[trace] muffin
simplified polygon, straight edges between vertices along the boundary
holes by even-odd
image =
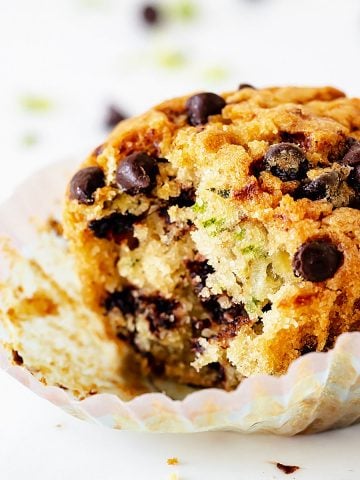
[[[233,389],[245,377],[261,373],[279,375],[286,372],[293,359],[312,351],[325,351],[332,348],[337,337],[343,332],[360,330],[360,284],[357,280],[360,240],[359,190],[360,186],[360,99],[349,99],[338,89],[297,87],[257,89],[247,86],[222,95],[206,92],[167,101],[138,117],[121,122],[105,142],[93,152],[71,179],[65,201],[64,229],[81,278],[83,300],[103,318],[110,333],[129,344],[146,371],[189,385]]]

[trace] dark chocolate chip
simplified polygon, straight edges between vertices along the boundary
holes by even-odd
[[[13,349],[12,352],[12,356],[14,363],[20,366],[21,365],[23,365],[24,361],[22,356],[21,356],[17,350]]]
[[[211,327],[211,320],[208,318],[204,318],[206,319],[193,319],[192,323],[192,327],[194,335],[200,335],[203,330]]]
[[[190,207],[194,205],[195,203],[195,189],[191,188],[187,189],[181,190],[180,195],[176,197],[170,197],[168,202],[169,206],[178,206],[179,208]]]
[[[202,303],[205,309],[211,314],[213,321],[214,321],[218,324],[222,324],[223,322],[223,310],[217,300],[217,296],[213,296],[208,299],[202,301]]]
[[[343,158],[340,163],[349,166],[353,167],[359,165],[360,163],[360,142],[355,141],[351,146],[350,148]]]
[[[121,160],[116,173],[116,182],[125,192],[131,195],[135,195],[141,193],[147,193],[156,185],[156,176],[159,172],[156,159],[143,152],[136,152]]]
[[[153,5],[144,5],[141,10],[142,16],[143,21],[149,25],[154,25],[158,23],[159,23],[161,17],[159,9],[157,6],[152,4]]]
[[[127,238],[127,242],[128,248],[132,251],[139,247],[140,243],[138,238],[137,238],[131,234]]]
[[[282,142],[271,146],[266,153],[264,159],[264,168],[275,176],[284,181],[300,180],[304,178],[309,167],[308,161],[303,151],[297,145],[290,143]]]
[[[272,302],[269,302],[265,304],[262,308],[262,312],[265,313],[271,310],[272,308]]]
[[[153,295],[155,296],[140,296],[139,310],[146,315],[145,316],[149,323],[150,330],[155,333],[162,329],[169,330],[175,327],[177,318],[174,312],[178,307],[180,305],[175,300],[162,298],[164,297]]]
[[[218,362],[212,362],[207,365],[207,368],[208,370],[216,372],[216,381],[219,382],[223,382],[226,380],[226,376],[224,367]]]
[[[244,323],[244,319],[246,324],[247,323],[248,317],[248,315],[243,305],[244,304],[234,304],[228,309],[223,309],[222,316],[222,322],[225,323],[233,323],[237,324],[240,323]]]
[[[134,223],[140,220],[140,217],[130,214],[122,214],[114,212],[108,216],[98,219],[91,220],[88,225],[90,230],[94,233],[94,236],[100,239],[115,240],[117,243],[128,237],[132,236]]]
[[[226,103],[224,99],[218,95],[213,93],[207,92],[197,94],[189,98],[186,103],[189,124],[193,126],[202,125],[206,124],[210,115],[220,114]]]
[[[141,352],[142,355],[147,359],[149,368],[150,368],[152,374],[156,376],[162,376],[164,375],[166,370],[164,362],[161,361],[149,352],[143,353],[145,352]]]
[[[136,308],[136,302],[135,298],[133,294],[133,289],[128,287],[120,291],[116,291],[109,293],[104,302],[104,306],[107,312],[109,312],[116,308],[120,310],[124,315],[129,314],[135,314]]]
[[[292,132],[292,133],[284,131],[281,131],[280,134],[281,142],[294,144],[305,150],[309,148],[310,147],[311,141],[310,137],[303,132]]]
[[[209,311],[212,315],[214,321],[218,324],[224,324],[235,323],[233,324],[243,323],[248,320],[248,315],[243,305],[244,304],[233,304],[230,308],[226,309],[222,308],[219,303],[217,297],[213,296],[206,300],[202,302],[205,309]]]
[[[113,128],[120,122],[127,118],[127,116],[116,107],[112,105],[111,104],[108,108],[105,119],[105,126],[108,128]]]
[[[347,166],[354,167],[350,174],[348,178],[348,184],[357,189],[360,189],[360,142],[354,141],[348,151],[340,162],[342,164]]]
[[[351,208],[355,209],[360,210],[360,196],[358,191],[356,191],[354,196],[350,201],[348,206]]]
[[[100,144],[99,146],[95,148],[92,154],[95,157],[97,157],[103,153],[105,145],[104,144]]]
[[[304,243],[296,252],[293,261],[293,270],[295,275],[312,282],[320,282],[333,277],[343,262],[343,253],[339,251],[336,245],[335,245],[329,240],[321,239],[323,240],[312,240]]]
[[[160,218],[164,219],[166,225],[168,225],[172,223],[170,217],[168,213],[168,207],[166,206],[162,206],[164,207],[160,207],[158,211],[157,211]]]
[[[189,272],[192,283],[196,294],[199,295],[203,289],[206,285],[206,280],[209,275],[215,272],[214,268],[206,261],[196,261],[198,260],[190,261],[190,260],[186,262],[186,266]]]
[[[358,191],[360,188],[360,165],[356,165],[351,173],[350,173],[348,181],[349,185],[357,189]]]
[[[306,335],[304,339],[303,340],[303,344],[300,350],[300,355],[304,355],[308,353],[316,351],[316,349],[318,344],[318,340],[316,336],[312,335]]]
[[[105,185],[105,179],[104,174],[101,168],[94,166],[84,168],[77,172],[73,177],[70,183],[70,198],[76,200],[82,204],[90,205],[94,203],[93,195],[95,191]]]
[[[336,192],[339,187],[341,183],[341,179],[338,173],[334,171],[330,171],[320,175],[320,176],[309,182],[299,186],[294,193],[294,197],[297,199],[302,198],[307,198],[314,201],[326,198],[330,201],[332,200],[332,192]]]
[[[245,83],[240,83],[238,89],[239,90],[245,89],[246,88],[255,89],[255,87],[253,85]]]
[[[283,471],[286,475],[292,474],[296,471],[300,469],[300,467],[293,465],[286,465],[279,462],[277,462],[276,465],[279,470]]]
[[[360,145],[360,141],[356,139],[353,137],[346,137],[344,144],[344,153],[343,157],[354,145]]]
[[[195,353],[200,354],[202,354],[205,350],[204,348],[198,340],[192,340],[192,349]]]

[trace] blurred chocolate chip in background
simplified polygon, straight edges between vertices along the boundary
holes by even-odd
[[[106,115],[105,113],[104,125],[106,129],[111,129],[115,127],[118,123],[128,118],[128,115],[127,115],[115,105],[112,104],[107,107]]]
[[[146,24],[150,26],[153,26],[159,24],[161,20],[162,15],[159,6],[155,4],[146,4],[142,6],[141,11],[141,15],[142,21]]]

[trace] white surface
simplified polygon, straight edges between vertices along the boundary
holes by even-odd
[[[339,431],[311,436],[299,436],[291,438],[283,438],[261,435],[242,436],[234,433],[223,433],[180,435],[141,434],[117,431],[89,424],[73,418],[41,399],[36,397],[1,371],[0,376],[2,392],[2,407],[0,411],[0,437],[1,479],[13,479],[59,480],[66,479],[107,480],[120,479],[133,480],[162,479],[167,480],[172,472],[178,472],[181,480],[252,480],[292,478],[302,480],[347,480],[359,478],[359,427],[353,427]],[[273,462],[301,466],[300,470],[294,474],[287,476],[276,468]],[[179,466],[168,466],[165,459],[176,456],[180,462]]]
[[[80,150],[86,152],[101,142],[105,132],[101,127],[106,105],[115,102],[132,114],[142,111],[153,103],[195,89],[218,90],[235,88],[239,82],[250,82],[260,86],[268,84],[334,84],[355,95],[360,95],[358,62],[360,45],[360,6],[358,0],[198,0],[199,18],[184,24],[174,21],[155,31],[143,29],[136,18],[138,0],[0,0],[0,100],[1,152],[0,201],[9,194],[13,187],[39,166],[69,156]],[[360,478],[359,447],[360,426],[316,436],[287,439],[262,436],[243,437],[235,434],[163,435],[159,436],[111,431],[73,419],[31,393],[1,372],[0,445],[1,478],[16,480],[26,478],[47,479],[167,479],[172,472],[178,471],[181,479],[266,479],[281,478],[343,480]],[[48,97],[54,104],[53,111],[41,113],[26,112],[21,109],[18,99],[27,94]],[[157,66],[155,56],[164,51],[181,51],[188,62],[182,68],[168,69]],[[273,465],[274,461],[300,465],[303,469],[287,477]],[[209,81],[204,72],[211,67],[222,67],[227,73],[223,80]],[[26,148],[21,141],[27,134],[35,134],[39,142]],[[178,456],[182,464],[178,467],[166,466],[166,457]]]

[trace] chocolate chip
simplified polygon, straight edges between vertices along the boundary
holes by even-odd
[[[204,348],[199,341],[200,340],[195,340],[193,339],[191,343],[192,343],[192,349],[194,352],[198,354],[202,354],[205,350]]]
[[[352,172],[350,173],[348,182],[350,183],[348,184],[355,188],[358,189],[360,188],[360,164],[355,166]]]
[[[105,145],[103,144],[102,144],[97,147],[96,147],[92,153],[93,156],[96,157],[97,157],[103,153]]]
[[[312,335],[306,335],[303,339],[303,344],[300,350],[300,355],[304,355],[308,353],[316,351],[317,346],[318,344],[318,340],[316,336]]]
[[[120,242],[130,236],[132,236],[134,223],[140,220],[140,217],[130,214],[122,214],[115,212],[100,219],[94,219],[89,222],[89,229],[93,232],[95,237],[101,239],[113,240],[117,242]]]
[[[135,195],[141,193],[147,193],[156,185],[156,176],[159,171],[156,159],[143,152],[136,152],[121,160],[116,173],[116,182],[125,192],[131,195]]]
[[[360,210],[360,198],[358,190],[355,193],[354,197],[351,199],[348,206],[351,208],[355,209]]]
[[[307,198],[314,201],[326,198],[330,201],[332,200],[332,193],[335,193],[338,189],[341,183],[341,179],[338,173],[334,171],[330,171],[323,174],[311,181],[302,185],[294,192],[294,196],[296,199],[301,198]]]
[[[109,293],[107,297],[104,302],[104,306],[107,312],[109,312],[116,308],[120,310],[124,315],[129,314],[135,314],[136,306],[136,301],[134,297],[132,288],[127,287],[120,291],[116,291]]]
[[[295,276],[299,276],[306,280],[313,282],[320,282],[333,277],[343,262],[343,253],[339,251],[337,247],[330,240],[324,239],[322,240],[315,240],[309,241],[300,246],[300,247],[295,254],[293,261],[293,269]]]
[[[238,89],[239,90],[245,89],[246,88],[255,89],[255,87],[250,84],[242,83],[240,83]]]
[[[271,310],[272,308],[272,302],[268,301],[269,302],[265,304],[262,308],[262,312],[265,313]]]
[[[139,300],[139,311],[144,314],[149,323],[150,330],[155,333],[162,329],[169,330],[175,327],[177,318],[174,311],[179,307],[179,303],[174,300],[163,298],[162,296],[141,296]]]
[[[157,24],[160,20],[161,17],[159,9],[156,5],[143,5],[141,13],[142,13],[142,17],[145,23],[149,25],[153,25]]]
[[[275,176],[284,181],[299,180],[304,178],[309,167],[308,161],[303,151],[297,145],[290,143],[282,142],[271,146],[266,153],[264,159],[264,168]]]
[[[13,349],[12,352],[12,357],[15,364],[19,365],[19,366],[24,364],[24,362],[23,358],[19,353],[17,350]]]
[[[236,324],[240,323],[244,323],[244,320],[248,321],[248,315],[243,305],[244,304],[233,304],[230,308],[226,309],[221,307],[216,296],[213,296],[206,300],[202,302],[205,309],[209,311],[212,315],[214,321],[218,324],[227,324],[232,323]]]
[[[353,167],[353,169],[349,176],[348,181],[349,185],[358,189],[360,188],[360,142],[354,141],[348,151],[340,162],[341,164]]]
[[[191,280],[194,290],[197,295],[200,295],[201,292],[206,285],[206,280],[209,275],[215,272],[214,268],[206,261],[200,261],[196,260],[190,261],[186,261],[186,266],[189,272]]]
[[[195,201],[195,189],[191,188],[187,189],[181,190],[180,195],[176,197],[170,197],[168,202],[169,206],[178,206],[179,208],[190,207],[194,205]]]
[[[209,116],[221,113],[226,104],[225,100],[221,97],[213,93],[207,92],[203,93],[197,94],[188,99],[186,103],[189,124],[193,126],[202,125],[206,124]]]
[[[108,107],[108,108],[105,119],[105,126],[108,128],[112,128],[114,127],[120,122],[127,118],[127,116],[116,107],[112,105]]]
[[[353,167],[359,165],[360,163],[360,142],[355,141],[351,144],[350,148],[343,158],[340,163]]]
[[[294,144],[303,149],[306,150],[311,146],[311,141],[310,137],[303,132],[292,132],[292,133],[284,131],[279,132],[279,133],[281,140],[281,142]]]
[[[166,225],[170,225],[172,223],[170,217],[169,213],[168,212],[168,207],[166,206],[162,206],[164,207],[160,207],[157,212],[160,218],[164,219]]]
[[[76,200],[82,204],[90,205],[94,203],[93,195],[95,191],[105,185],[105,179],[104,174],[101,168],[95,166],[93,167],[87,167],[82,169],[75,174],[72,179],[70,183],[70,198]]]
[[[288,475],[291,474],[300,469],[300,467],[293,465],[286,465],[279,462],[276,463],[277,468],[284,472],[284,473]]]
[[[218,362],[212,362],[207,365],[207,369],[216,372],[216,381],[219,382],[223,382],[226,380],[226,376],[224,367]]]
[[[140,352],[147,360],[149,368],[150,368],[152,374],[156,376],[160,376],[160,377],[164,375],[166,371],[166,368],[164,363],[149,352],[143,353],[145,352]]]
[[[203,330],[211,327],[211,320],[208,318],[204,318],[206,319],[192,319],[192,324],[193,334],[196,335],[200,335]]]

